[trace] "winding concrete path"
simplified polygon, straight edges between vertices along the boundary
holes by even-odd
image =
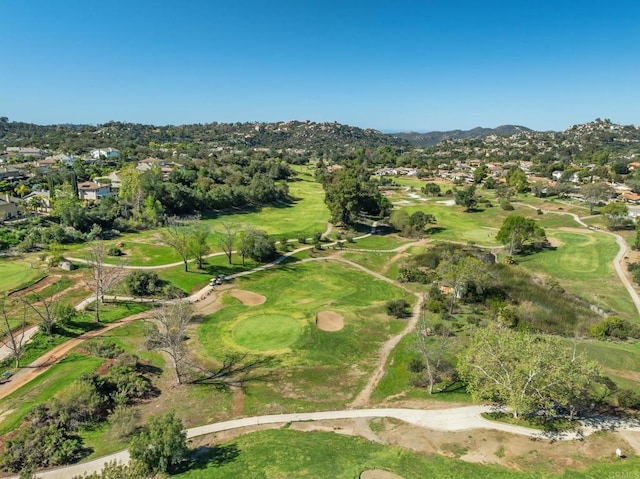
[[[493,407],[480,405],[454,408],[429,410],[388,408],[380,409],[357,409],[271,415],[248,417],[191,428],[185,431],[188,439],[229,430],[272,424],[284,424],[292,422],[366,418],[394,418],[426,429],[449,432],[479,429],[488,429],[537,438],[546,438],[545,434],[538,430],[484,419],[480,414],[494,410]],[[68,479],[73,476],[88,473],[99,472],[107,463],[115,461],[126,463],[130,460],[129,452],[125,450],[87,462],[37,473],[37,478],[48,479]],[[609,430],[618,429],[632,431],[640,431],[640,422],[623,422],[598,418],[598,420],[584,426],[581,430],[553,436],[553,440],[572,440],[579,439],[599,430]],[[10,479],[18,479],[17,475]]]

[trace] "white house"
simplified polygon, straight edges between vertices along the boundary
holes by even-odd
[[[101,159],[99,158],[103,157],[107,159],[112,159],[119,158],[120,154],[119,150],[109,147],[107,148],[99,148],[91,151],[91,157],[96,160]]]
[[[87,182],[78,183],[78,195],[82,200],[93,201],[98,200],[102,198],[110,195],[110,187],[107,185],[102,185],[98,183],[90,181],[85,181]]]

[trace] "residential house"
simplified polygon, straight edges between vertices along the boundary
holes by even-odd
[[[22,202],[26,205],[38,205],[35,208],[36,212],[48,212],[51,206],[51,197],[49,191],[34,191],[23,197]]]
[[[5,196],[0,197],[0,221],[8,220],[16,218],[22,214],[20,205],[17,199],[12,197],[8,194],[3,195]]]
[[[108,185],[104,185],[91,181],[84,182],[78,183],[78,195],[82,200],[89,201],[95,201],[107,196],[111,195],[110,188]]]
[[[55,163],[59,163],[64,165],[68,167],[72,166],[76,158],[72,155],[69,155],[64,153],[60,153],[55,155],[46,157],[45,159],[46,161],[51,160]]]
[[[166,162],[165,160],[156,158],[148,158],[138,162],[136,166],[137,170],[143,173],[155,167],[159,168],[162,173],[163,179],[168,179],[171,173],[176,170],[184,170],[184,165],[178,163],[172,162]]]
[[[119,158],[120,154],[119,150],[111,147],[101,148],[95,149],[91,151],[91,157],[96,160],[103,158],[110,159],[114,159]]]
[[[7,147],[6,152],[9,157],[17,157],[38,159],[42,159],[46,157],[46,152],[40,149],[31,147]]]

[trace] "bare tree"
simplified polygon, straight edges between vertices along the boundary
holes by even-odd
[[[188,272],[188,262],[192,253],[192,247],[191,232],[189,228],[181,223],[178,218],[174,216],[168,219],[165,229],[161,231],[161,239],[163,243],[173,248],[181,258],[183,262],[185,272]]]
[[[100,304],[103,302],[105,293],[115,286],[125,275],[124,270],[121,266],[104,264],[104,259],[106,255],[106,248],[104,244],[99,242],[95,242],[90,245],[87,261],[91,271],[91,275],[87,283],[94,295],[95,301],[95,318],[96,322],[100,322]]]
[[[27,308],[25,304],[22,305],[21,319],[19,327],[15,329],[11,328],[9,321],[9,314],[7,310],[7,297],[5,296],[0,301],[0,314],[2,317],[2,323],[0,327],[0,334],[7,337],[6,346],[15,360],[15,366],[17,369],[20,365],[20,360],[24,353],[25,349],[26,312]],[[18,305],[13,301],[8,307],[13,311],[15,311],[14,307]]]
[[[54,332],[58,318],[57,311],[59,304],[55,299],[59,289],[54,294],[49,297],[45,297],[37,292],[32,292],[27,295],[20,297],[20,299],[25,309],[28,308],[32,310],[39,319],[39,325],[40,329],[45,335],[50,336]],[[33,301],[28,297],[33,296]]]
[[[194,316],[193,304],[185,300],[178,300],[168,303],[166,303],[156,309],[154,313],[154,319],[158,325],[150,334],[147,340],[147,346],[151,349],[156,349],[164,352],[169,355],[172,361],[177,383],[181,385],[186,361],[187,353],[184,343],[186,332]]]
[[[205,265],[204,257],[210,253],[210,248],[207,242],[207,239],[209,235],[209,229],[202,222],[197,222],[191,228],[189,241],[190,249],[190,254],[196,259],[199,269],[204,269],[204,263]]]
[[[234,249],[235,239],[241,227],[238,224],[229,222],[221,222],[222,230],[218,232],[219,236],[218,241],[219,246],[222,248],[224,252],[227,257],[229,264],[232,264],[232,256]]]

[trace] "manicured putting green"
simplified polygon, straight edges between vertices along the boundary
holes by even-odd
[[[279,350],[286,348],[294,343],[298,338],[302,332],[302,327],[299,321],[289,316],[276,314],[264,314],[262,315],[250,316],[235,323],[231,332],[231,337],[236,344],[248,349],[261,352]]]

